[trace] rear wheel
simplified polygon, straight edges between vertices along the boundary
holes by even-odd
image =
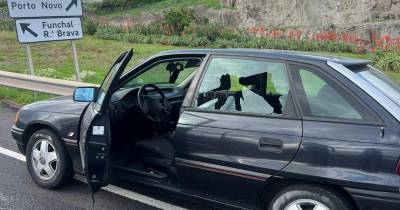
[[[36,132],[31,136],[27,146],[26,155],[26,161],[28,170],[31,176],[35,183],[42,187],[47,188],[53,188],[58,187],[68,182],[72,179],[73,173],[72,164],[70,159],[64,147],[61,143],[59,138],[51,131],[46,129],[43,129]]]
[[[272,200],[267,209],[270,210],[351,210],[353,209],[346,198],[339,193],[333,190],[323,188],[318,186],[304,185],[294,185],[286,188],[279,192]]]

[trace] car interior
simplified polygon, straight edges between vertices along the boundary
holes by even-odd
[[[193,77],[202,62],[202,57],[184,58],[169,59],[160,61],[155,64],[145,68],[138,76],[127,80],[113,95],[111,100],[110,109],[111,132],[112,138],[111,142],[110,161],[112,176],[124,177],[128,179],[146,179],[155,182],[164,182],[167,184],[175,185],[175,168],[173,162],[174,154],[174,150],[170,140],[176,127],[179,116],[179,112],[188,88]]]

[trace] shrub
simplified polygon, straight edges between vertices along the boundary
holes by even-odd
[[[168,29],[168,25],[163,24],[159,22],[156,23],[148,25],[139,24],[134,26],[130,29],[130,33],[145,35],[171,35],[172,33],[172,31],[169,27]]]
[[[214,41],[219,38],[222,39],[235,39],[240,38],[240,35],[238,31],[230,28],[224,27],[220,25],[216,24],[207,24],[201,25],[193,24],[185,28],[184,33],[185,34],[192,35],[198,37],[206,37],[209,41]]]
[[[97,31],[98,25],[99,24],[94,21],[88,18],[85,18],[83,23],[83,27],[84,33],[90,35],[94,35]]]
[[[7,7],[7,3],[6,0],[0,0],[0,7]]]
[[[108,40],[123,40],[124,36],[124,33],[122,29],[114,27],[103,26],[98,28],[96,33],[95,34],[96,38]]]
[[[133,0],[102,0],[101,2],[97,3],[97,6],[96,6],[98,10],[113,10],[121,8],[127,7],[131,4],[129,3]]]
[[[195,19],[196,18],[194,14],[195,13],[193,10],[181,7],[182,8],[175,8],[168,10],[165,14],[165,23],[171,26],[173,30],[174,33],[178,35],[182,33],[185,28],[186,27],[190,25]]]
[[[260,37],[254,36],[244,31],[236,29],[225,27],[215,24],[194,24],[189,17],[194,18],[194,16],[190,14],[189,10],[180,8],[181,9],[173,9],[168,12],[166,17],[165,22],[160,22],[147,25],[136,25],[129,29],[128,33],[120,27],[98,26],[95,35],[97,38],[116,40],[125,40],[132,43],[152,44],[156,43],[160,44],[177,46],[198,47],[233,48],[247,48],[270,49],[290,50],[311,51],[343,52],[358,53],[365,53],[365,51],[360,51],[360,47],[341,41],[294,39],[283,36],[277,37],[266,36]],[[178,20],[174,24],[172,20]]]
[[[233,47],[235,44],[233,40],[219,39],[218,37],[211,45],[212,48],[233,48]]]
[[[96,4],[96,10],[105,11],[121,9],[128,9],[134,7],[138,7],[143,5],[152,3],[161,0],[104,0]]]
[[[6,18],[8,17],[8,13],[7,4],[5,0],[0,0],[0,19]]]
[[[387,71],[393,71],[400,72],[400,51],[392,49],[393,50],[383,51],[378,51],[375,55],[373,59],[374,62],[376,67],[382,70]]]
[[[3,30],[14,31],[15,29],[15,24],[13,20],[9,19],[0,19],[0,31]]]
[[[156,43],[155,40],[154,35],[148,35],[148,36],[140,34],[132,33],[128,33],[130,34],[127,34],[125,38],[126,38],[127,41],[132,43],[147,44],[151,44]]]

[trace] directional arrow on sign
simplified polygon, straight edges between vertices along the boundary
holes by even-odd
[[[66,7],[66,11],[69,11],[74,4],[77,8],[78,4],[78,0],[71,0],[71,3]]]
[[[15,18],[32,18],[55,17],[55,18],[62,17],[75,17],[82,16],[83,11],[82,10],[82,0],[7,0],[8,10],[10,17]],[[31,24],[30,28],[35,30]],[[5,0],[0,0],[1,3]]]
[[[21,28],[23,33],[25,34],[25,31],[27,31],[31,33],[35,38],[36,36],[37,38],[38,34],[34,32],[34,31],[29,28],[30,23],[20,23]]]
[[[25,19],[16,19],[16,30],[19,43],[32,43],[50,41],[70,40],[74,40],[83,38],[83,35],[81,19],[77,17],[72,18],[47,18]],[[45,27],[43,25],[44,21],[48,26],[55,26],[51,28]],[[64,11],[64,8],[61,10]]]

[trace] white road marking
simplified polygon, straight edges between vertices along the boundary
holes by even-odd
[[[111,185],[109,185],[101,189],[119,195],[123,197],[137,201],[157,208],[166,209],[182,210],[186,210],[187,209],[181,207],[158,200],[145,195],[140,194],[117,186]],[[21,161],[26,162],[26,160],[25,156],[19,153],[0,147],[0,154],[2,154],[16,159]],[[82,176],[74,176],[75,179],[82,182],[86,183],[85,178]]]
[[[7,149],[0,147],[0,153],[13,158],[17,159],[21,161],[26,162],[26,160],[25,156],[21,154]]]

